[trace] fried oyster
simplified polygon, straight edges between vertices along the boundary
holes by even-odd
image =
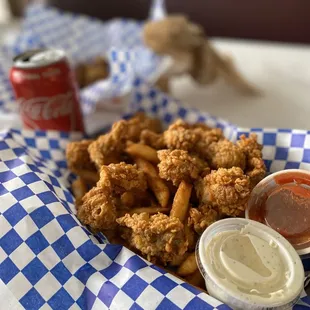
[[[203,170],[208,167],[207,163],[195,156],[190,155],[187,151],[181,150],[161,150],[157,152],[160,162],[158,165],[159,171],[159,176],[164,179],[168,181],[172,181],[173,185],[177,186],[183,181],[190,183],[198,178]]]
[[[213,171],[197,182],[196,191],[201,205],[206,204],[217,210],[221,214],[231,216],[238,216],[244,211],[251,192],[251,185],[249,176],[245,175],[242,169],[238,167],[234,167],[230,169],[222,168]]]
[[[143,254],[149,261],[158,261],[164,264],[172,261],[177,256],[182,255],[187,251],[188,245],[184,230],[184,226],[179,219],[159,213],[151,216],[147,213],[143,213],[139,214],[135,214],[131,215],[127,214],[124,217],[117,219],[117,223],[121,226],[126,228],[123,231],[122,237]]]

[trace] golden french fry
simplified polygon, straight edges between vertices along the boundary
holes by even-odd
[[[196,287],[198,287],[203,290],[205,290],[205,281],[199,270],[196,270],[194,273],[186,277],[185,278],[186,281],[192,285]]]
[[[74,170],[75,175],[76,174],[87,183],[97,183],[99,179],[99,175],[98,173],[94,171],[84,170]]]
[[[155,167],[152,164],[145,160],[141,158],[136,158],[136,163],[139,169],[141,169],[147,176],[148,185],[153,192],[159,203],[162,207],[167,207],[167,206],[169,202],[170,195],[169,188],[168,188],[163,180],[159,178],[158,174]]]
[[[140,208],[136,208],[129,210],[130,211],[126,213],[132,214],[136,214],[134,213],[140,214],[146,212],[144,213],[153,214],[157,214],[158,212],[166,214],[169,213],[170,208],[154,207],[142,207]]]
[[[128,154],[134,157],[139,157],[156,164],[160,163],[157,155],[157,151],[149,146],[142,144],[138,144],[132,143],[127,146],[126,151]]]
[[[198,268],[196,261],[195,253],[191,253],[183,262],[179,267],[177,271],[177,273],[181,276],[187,276],[195,272]]]
[[[167,207],[169,202],[170,193],[168,188],[163,181],[159,178],[152,177],[148,176],[147,179],[149,187],[150,187],[159,203],[162,207]]]
[[[189,205],[190,195],[191,197],[192,186],[184,181],[182,181],[179,186],[174,198],[171,211],[169,216],[173,216],[179,218],[181,222],[185,221],[187,216]]]
[[[137,167],[141,170],[146,174],[149,176],[154,177],[159,177],[156,168],[150,163],[142,158],[137,157],[135,160]]]
[[[72,191],[74,196],[76,200],[80,200],[86,194],[88,190],[87,186],[79,176],[72,184]]]

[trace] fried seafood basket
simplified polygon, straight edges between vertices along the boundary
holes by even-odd
[[[1,291],[5,295],[0,308],[7,309],[98,309],[228,309],[230,308],[211,297],[205,292],[176,277],[164,269],[152,264],[122,245],[111,244],[102,233],[94,234],[77,219],[73,196],[70,187],[75,177],[68,169],[64,150],[69,141],[83,138],[76,133],[11,130],[1,132],[0,153],[1,163],[0,182],[1,206],[1,234],[0,245],[1,261],[0,265]],[[299,168],[310,170],[310,133],[306,131],[287,129],[252,129],[240,128],[201,112],[185,108],[175,101],[155,89],[150,88],[141,81],[136,81],[135,95],[128,112],[132,113],[141,110],[150,116],[159,118],[166,125],[179,118],[193,124],[201,122],[211,127],[221,128],[226,136],[234,142],[241,134],[248,135],[253,132],[257,133],[258,141],[263,144],[263,156],[268,172],[289,168]],[[301,309],[309,307],[309,298],[304,294],[294,309]],[[305,269],[309,268],[309,262],[304,260]]]
[[[30,131],[12,128],[0,132],[0,273],[1,309],[158,309],[231,309],[227,306],[210,296],[204,291],[181,279],[157,264],[153,264],[117,241],[114,235],[94,232],[92,227],[84,226],[78,218],[72,184],[76,184],[76,176],[68,167],[65,151],[66,147],[71,141],[84,139],[80,134],[51,131]],[[149,85],[144,78],[158,66],[157,59],[139,47],[134,56],[126,50],[111,50],[109,54],[112,75],[108,85],[98,82],[81,91],[81,95],[85,118],[91,116],[100,101],[130,92],[130,101],[121,117],[126,118],[141,110],[151,117],[158,118],[165,127],[180,118],[190,124],[202,123],[212,128],[221,129],[226,138],[234,142],[243,135],[257,134],[257,141],[263,145],[263,157],[268,173],[291,168],[310,170],[310,131],[287,129],[241,128],[196,110],[183,107],[180,103]],[[136,23],[121,21],[102,26],[98,21],[61,13],[53,9],[46,9],[39,5],[31,7],[25,20],[24,31],[18,40],[18,44],[1,49],[0,76],[2,83],[0,93],[1,111],[14,113],[14,100],[7,76],[8,59],[15,54],[26,49],[52,45],[69,50],[75,61],[95,57],[106,45],[118,45],[110,42],[100,41],[95,33],[107,34],[112,28],[132,42],[139,39]],[[81,29],[82,37],[71,36],[72,41],[63,42],[50,31],[46,35],[47,27],[71,30]],[[294,309],[310,309],[310,299],[304,292]],[[138,74],[135,68],[135,59],[147,64]],[[303,260],[306,273],[310,270],[309,258]],[[101,128],[112,123],[100,123]]]

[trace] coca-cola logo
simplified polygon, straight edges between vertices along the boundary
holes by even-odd
[[[57,119],[65,116],[72,115],[73,111],[74,104],[73,97],[73,92],[67,92],[69,93],[57,95],[52,97],[40,97],[28,99],[23,98],[19,99],[20,109],[22,116],[28,118],[32,120],[46,120]]]

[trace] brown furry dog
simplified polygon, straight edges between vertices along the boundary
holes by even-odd
[[[173,60],[174,64],[165,74],[164,79],[175,75],[186,74],[190,74],[197,83],[202,84],[209,84],[215,81],[218,77],[222,77],[227,83],[234,87],[243,94],[254,95],[260,92],[244,78],[240,74],[234,66],[232,60],[219,54],[212,46],[208,40],[203,30],[199,25],[192,23],[183,15],[172,15],[162,20],[149,22],[144,26],[143,37],[145,44],[157,54],[170,56]]]

